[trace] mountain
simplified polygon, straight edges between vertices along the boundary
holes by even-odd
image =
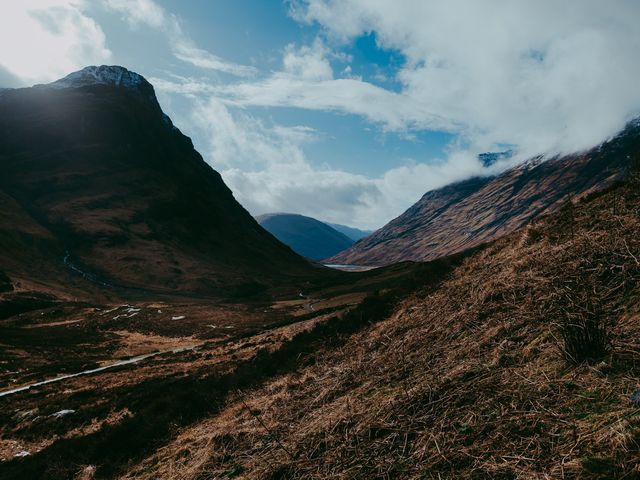
[[[640,304],[637,293],[640,286],[640,187],[637,173],[632,182],[586,198],[567,213],[563,210],[540,219],[478,251],[468,253],[462,265],[434,268],[443,258],[423,265],[432,269],[414,278],[415,292],[395,300],[381,291],[325,329],[335,335],[313,345],[291,349],[296,362],[261,384],[235,394],[204,420],[194,421],[160,448],[150,448],[144,460],[128,461],[129,471],[117,477],[136,480],[226,478],[232,472],[242,479],[559,479],[637,479],[640,442],[638,355],[640,348]],[[583,346],[578,357],[567,355],[570,347]],[[67,452],[57,450],[41,461],[51,461]],[[287,365],[280,356],[278,366]]]
[[[219,178],[161,112],[149,85],[139,76],[118,67],[93,67],[55,84],[0,93],[0,299],[13,294],[14,303],[0,305],[0,476],[3,480],[132,479],[141,480],[385,478],[497,478],[637,479],[640,442],[638,363],[640,348],[640,189],[638,124],[592,152],[543,162],[535,160],[496,177],[470,180],[426,195],[428,204],[413,212],[428,216],[451,236],[451,250],[477,240],[459,234],[460,225],[473,226],[490,239],[501,222],[511,225],[539,215],[526,226],[481,247],[420,263],[409,262],[347,275],[306,261],[276,240],[241,208]],[[130,301],[51,301],[50,296],[19,297],[29,287],[59,287],[75,293],[88,286],[143,295]],[[151,299],[148,293],[211,294],[254,291],[289,283],[286,297],[252,303],[162,296]],[[22,302],[41,305],[24,312]]]
[[[10,277],[25,282],[60,286],[80,282],[147,291],[214,295],[256,291],[283,277],[294,279],[319,270],[264,231],[234,198],[218,173],[204,162],[189,138],[182,134],[161,110],[152,87],[142,76],[118,66],[88,67],[50,84],[0,91],[0,269]]]
[[[490,241],[511,232],[534,218],[556,210],[571,198],[575,200],[597,190],[605,188],[624,176],[630,162],[640,154],[640,122],[634,120],[618,136],[585,153],[558,157],[543,161],[538,157],[494,177],[474,178],[428,192],[416,203],[401,215],[366,238],[328,260],[332,263],[366,265],[383,265],[408,260],[423,261],[458,252]],[[491,162],[495,159],[494,155],[484,159]]]
[[[261,226],[282,242],[290,247],[296,252],[301,255],[314,260],[322,260],[350,247],[354,241],[345,234],[318,220],[304,215],[281,213],[259,215],[256,219]]]
[[[356,228],[334,223],[325,222],[325,223],[339,232],[345,235],[355,242],[369,235],[374,232],[371,230],[361,230]]]

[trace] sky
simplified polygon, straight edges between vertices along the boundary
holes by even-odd
[[[636,0],[314,0],[23,0],[0,3],[0,87],[17,87],[53,81],[87,65],[122,65],[145,76],[154,86],[163,109],[213,168],[220,172],[238,200],[253,214],[291,212],[366,229],[378,228],[416,202],[426,191],[473,176],[493,174],[536,155],[552,156],[587,150],[613,136],[640,113],[640,28],[640,3]],[[516,153],[487,169],[477,160],[477,153],[508,150]]]

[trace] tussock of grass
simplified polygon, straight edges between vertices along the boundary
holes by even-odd
[[[260,479],[394,479],[494,478],[499,479],[565,478],[640,479],[640,409],[629,401],[640,373],[640,333],[638,291],[640,276],[640,199],[636,181],[572,206],[571,215],[554,215],[497,242],[468,258],[438,287],[409,296],[381,322],[345,334],[343,342],[324,344],[312,352],[304,352],[302,365],[267,382],[264,386],[235,393],[218,413],[181,431],[174,440],[129,470],[126,479],[201,480],[223,478]],[[578,357],[567,362],[566,322],[591,316],[606,321],[607,349],[583,363]]]

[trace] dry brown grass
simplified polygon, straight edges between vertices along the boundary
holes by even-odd
[[[350,337],[343,345],[312,354],[313,364],[277,378],[256,391],[239,392],[219,414],[184,430],[172,442],[130,470],[125,479],[201,480],[223,478],[262,479],[392,479],[497,478],[501,479],[640,478],[640,409],[629,401],[629,395],[637,389],[640,370],[640,333],[638,297],[640,246],[637,185],[632,184],[577,205],[571,217],[556,214],[498,242],[470,258],[436,291],[407,298],[390,318]],[[563,356],[559,329],[566,316],[582,307],[571,303],[587,294],[611,320],[613,351],[598,364],[570,364]]]

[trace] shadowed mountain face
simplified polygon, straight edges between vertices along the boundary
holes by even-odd
[[[274,214],[267,214],[256,217],[260,225],[285,244],[301,255],[314,260],[322,260],[350,247],[353,243],[352,239],[326,224],[310,217],[294,214],[278,213]]]
[[[494,177],[474,178],[428,192],[415,204],[400,216],[347,250],[329,259],[330,263],[369,265],[384,265],[406,260],[423,261],[447,255],[491,241],[516,229],[534,218],[557,209],[571,198],[575,199],[605,187],[623,177],[629,164],[640,154],[640,122],[634,121],[615,138],[583,154],[555,158],[547,161],[533,160]]]
[[[161,111],[151,85],[142,77],[122,67],[87,67],[52,84],[0,92],[0,266],[11,277],[46,283],[80,275],[100,283],[154,290],[213,294],[260,287],[283,278],[309,274],[318,270],[263,230],[236,201],[218,173],[205,163],[188,138],[181,133]]]

